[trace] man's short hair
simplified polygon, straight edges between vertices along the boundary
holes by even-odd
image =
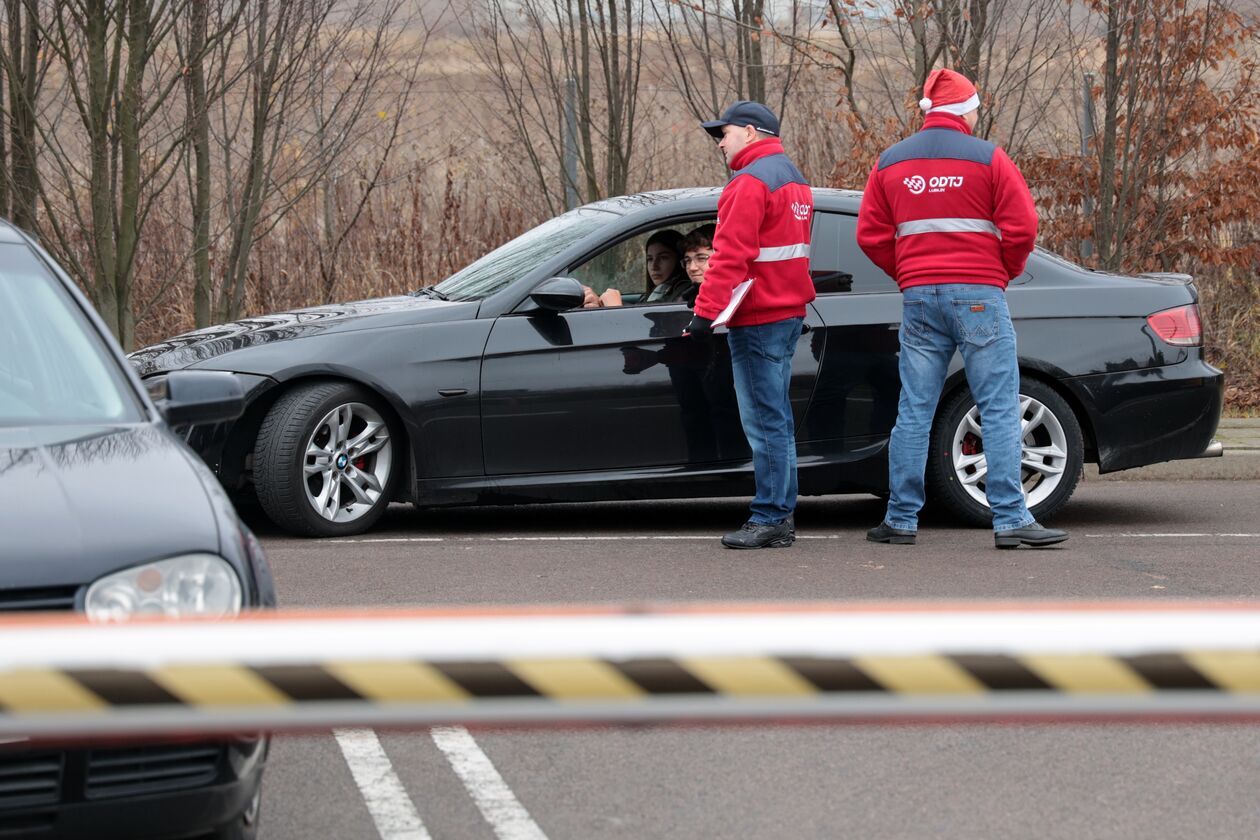
[[[711,223],[696,228],[689,232],[683,239],[680,246],[682,253],[703,248],[712,248],[714,235],[716,231],[716,225]]]

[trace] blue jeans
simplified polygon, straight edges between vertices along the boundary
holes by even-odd
[[[970,389],[979,407],[987,467],[985,491],[992,512],[994,531],[1022,528],[1035,522],[1026,506],[1021,480],[1022,443],[1016,339],[1004,292],[997,287],[971,284],[941,284],[908,288],[904,291],[899,368],[901,389],[897,420],[892,432],[889,459],[890,496],[885,519],[894,528],[916,531],[918,514],[924,502],[924,472],[932,424],[950,361],[956,348],[961,352]]]
[[[798,491],[795,434],[789,391],[793,357],[802,329],[803,318],[790,319],[762,325],[733,327],[729,330],[728,341],[741,423],[752,451],[756,493],[751,509],[750,521],[757,524],[775,524],[781,522],[794,512]]]

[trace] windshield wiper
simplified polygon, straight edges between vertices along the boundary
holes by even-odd
[[[414,293],[417,296],[424,295],[443,301],[451,301],[450,297],[431,286],[423,288]]]

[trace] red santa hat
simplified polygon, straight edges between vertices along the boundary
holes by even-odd
[[[924,98],[919,101],[920,108],[926,113],[941,112],[961,116],[979,107],[980,102],[975,86],[964,76],[949,69],[938,69],[931,72],[923,86]]]

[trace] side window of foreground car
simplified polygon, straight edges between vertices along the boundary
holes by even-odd
[[[810,269],[818,294],[850,293],[857,294],[898,291],[895,282],[868,259],[858,246],[856,240],[856,217],[848,214],[815,212],[811,240]]]
[[[683,246],[690,231],[712,225],[712,220],[701,219],[660,226],[613,244],[583,263],[569,270],[568,275],[574,277],[606,306],[648,305],[678,303],[684,298],[678,292],[689,287],[691,282],[683,263]]]

